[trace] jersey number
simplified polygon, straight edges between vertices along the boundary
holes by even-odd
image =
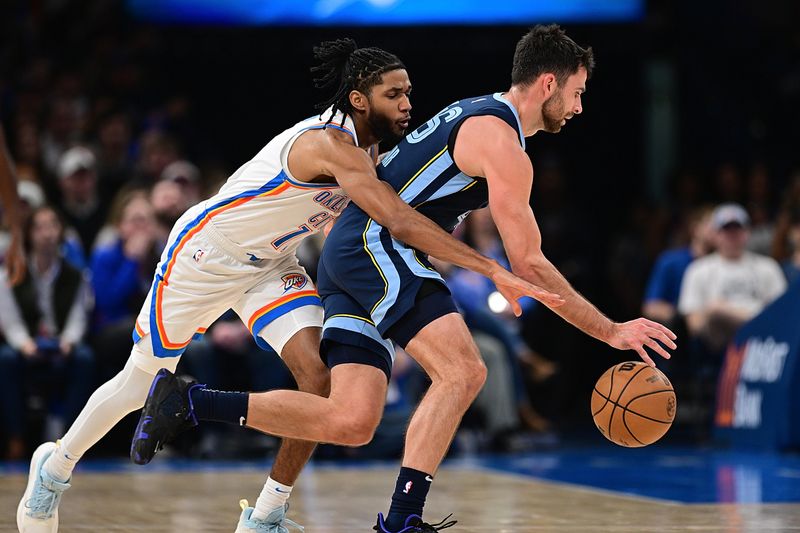
[[[317,229],[323,226],[332,220],[332,216],[328,211],[324,211],[315,214],[308,218],[307,223],[302,224],[295,230],[293,230],[273,240],[271,244],[277,250],[278,250],[290,241],[313,231],[312,228]]]
[[[419,143],[433,133],[443,121],[447,124],[462,114],[463,110],[460,106],[452,105],[433,117],[433,118],[408,135],[405,139],[408,143],[413,144]],[[384,157],[381,164],[385,167],[396,157],[400,150],[399,144]]]

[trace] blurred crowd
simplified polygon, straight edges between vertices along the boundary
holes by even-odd
[[[201,138],[190,98],[170,92],[168,80],[158,79],[147,67],[157,61],[158,49],[147,27],[132,33],[113,25],[100,31],[97,21],[118,20],[104,13],[113,3],[91,2],[70,31],[91,37],[79,60],[64,61],[59,49],[33,22],[3,27],[28,45],[25,52],[1,50],[0,118],[14,161],[26,214],[25,241],[29,275],[14,289],[0,282],[0,454],[9,459],[23,458],[33,444],[61,435],[95,387],[115,374],[129,356],[134,319],[150,288],[153,272],[172,226],[185,209],[210,196],[242,161],[218,162],[204,152],[210,142]],[[642,201],[628,207],[630,218],[611,235],[598,240],[591,213],[573,204],[558,157],[535,158],[534,210],[542,231],[544,252],[577,288],[618,321],[643,314],[684,333],[681,348],[667,370],[707,388],[716,378],[724,348],[734,332],[800,278],[800,174],[775,176],[768,160],[746,164],[724,159],[716,168],[680,172],[672,179],[672,196],[658,203]],[[488,279],[439,263],[489,369],[488,383],[463,423],[456,449],[514,450],[549,440],[568,412],[588,409],[588,394],[576,371],[598,347],[531,300],[521,319],[515,319]],[[188,349],[180,368],[213,387],[259,390],[292,386],[291,377],[275,355],[261,352],[237,317],[224,316]],[[426,387],[425,377],[407,355],[399,352],[385,418],[371,447],[360,451],[327,451],[332,454],[398,455],[407,417]],[[484,254],[506,263],[499,237],[487,210],[474,212],[457,231],[459,236]],[[321,242],[313,239],[299,251],[313,278]],[[224,448],[214,430],[203,436],[200,453],[210,457]],[[53,17],[47,11],[26,13],[26,17]],[[0,257],[8,243],[7,235],[0,234]]]

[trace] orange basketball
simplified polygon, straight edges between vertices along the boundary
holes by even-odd
[[[599,378],[592,393],[591,404],[592,415],[596,426],[606,438],[619,445],[629,447],[639,447],[651,444],[661,438],[668,430],[673,422],[676,410],[676,397],[671,383],[662,372],[641,362],[631,361],[615,365],[609,369]]]

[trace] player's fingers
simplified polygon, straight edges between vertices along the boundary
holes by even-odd
[[[676,343],[671,339],[662,331],[658,329],[653,328],[649,328],[645,333],[651,338],[658,340],[671,349],[676,349],[677,347]]]
[[[557,307],[564,304],[565,301],[560,295],[552,293],[543,289],[538,288],[530,295],[543,303],[544,303],[550,307]]]
[[[635,347],[635,351],[639,354],[640,358],[647,364],[652,367],[653,367],[657,366],[655,364],[649,356],[641,345],[639,345]]]
[[[652,339],[648,339],[645,344],[654,351],[666,359],[671,359],[671,354],[664,349],[659,343]]]
[[[651,327],[652,327],[661,331],[671,339],[673,340],[677,339],[677,335],[668,328],[662,324],[648,319],[644,319],[644,322]]]
[[[521,307],[519,303],[516,299],[513,298],[509,300],[510,305],[513,312],[516,317],[520,317],[522,313],[522,311]]]

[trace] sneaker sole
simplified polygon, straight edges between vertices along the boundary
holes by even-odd
[[[19,533],[25,533],[23,521],[25,516],[25,502],[30,498],[36,479],[36,475],[39,470],[38,465],[46,459],[56,448],[56,443],[52,442],[47,442],[40,445],[35,451],[32,457],[29,472],[28,482],[24,493],[18,505],[16,519],[17,517],[17,525]],[[54,511],[53,522],[48,530],[53,533],[57,532],[58,528],[58,510]]]

